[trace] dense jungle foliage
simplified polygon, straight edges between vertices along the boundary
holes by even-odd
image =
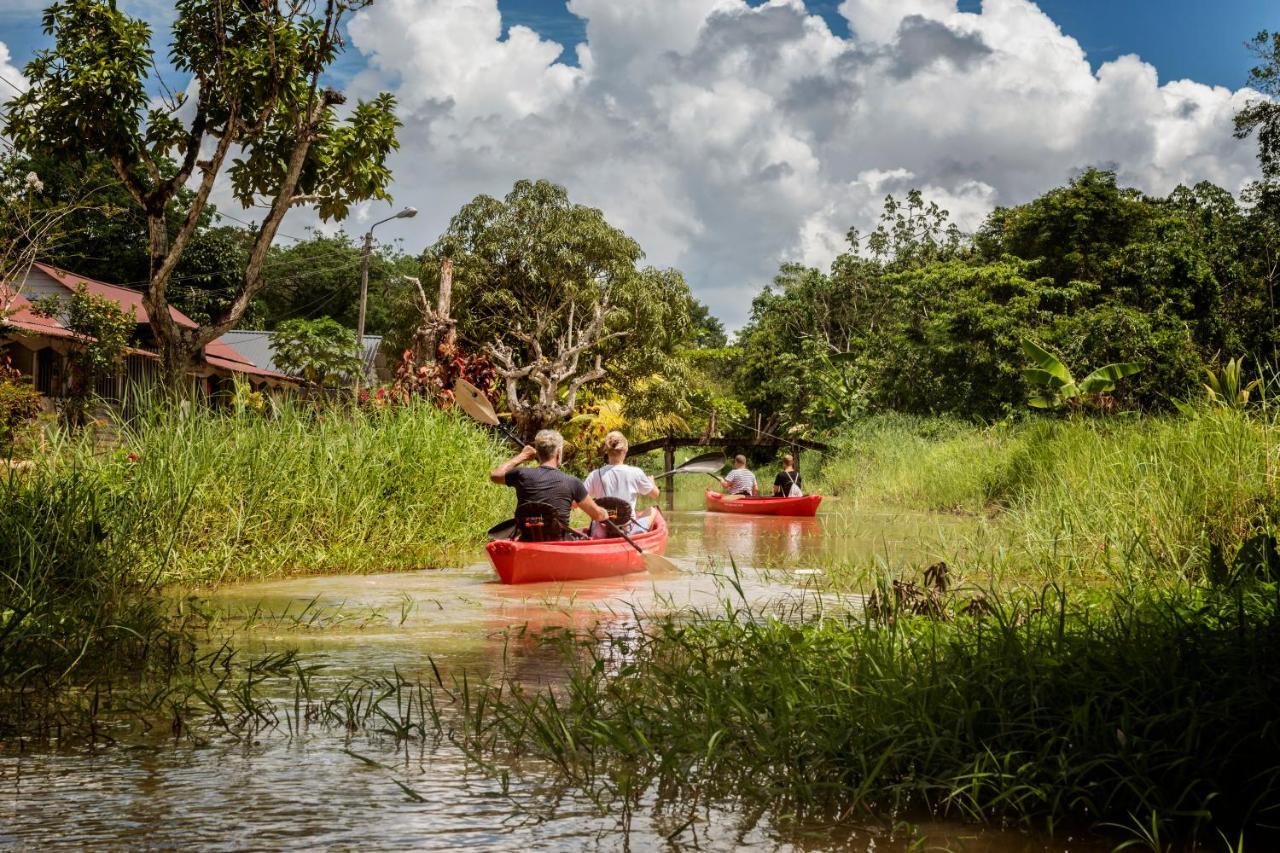
[[[976,233],[966,237],[949,225],[947,214],[913,192],[903,203],[889,199],[880,226],[866,238],[851,232],[849,249],[825,271],[790,264],[754,302],[751,320],[742,331],[735,386],[749,407],[780,423],[828,430],[875,409],[993,419],[1024,408],[1029,392],[1019,372],[1027,364],[1020,342],[1027,337],[1059,353],[1068,365],[1084,369],[1110,362],[1139,362],[1145,369],[1121,385],[1107,404],[1120,409],[1162,410],[1199,391],[1205,366],[1238,354],[1272,363],[1276,353],[1274,223],[1265,207],[1244,205],[1224,189],[1205,183],[1154,198],[1120,185],[1114,173],[1090,169],[1063,186],[1023,205],[995,210]]]

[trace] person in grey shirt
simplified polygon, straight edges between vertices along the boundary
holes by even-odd
[[[734,460],[734,469],[720,481],[723,487],[728,495],[758,496],[759,492],[757,481],[754,474],[747,467],[747,461],[744,455],[738,454]]]

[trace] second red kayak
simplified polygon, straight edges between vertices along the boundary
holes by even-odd
[[[822,499],[820,495],[808,495],[800,497],[743,497],[727,500],[725,495],[712,491],[705,492],[707,511],[730,513],[779,516],[812,517],[816,515]]]
[[[512,540],[498,540],[488,543],[486,551],[503,584],[576,581],[646,571],[642,555],[623,539],[614,539],[574,540],[535,543]],[[668,538],[668,528],[661,514],[655,513],[653,530],[630,536],[645,552],[663,554]]]

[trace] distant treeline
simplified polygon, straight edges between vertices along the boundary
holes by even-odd
[[[868,411],[887,410],[993,419],[1024,408],[1028,390],[1019,373],[1027,364],[1019,343],[1026,337],[1057,352],[1074,371],[1120,361],[1139,361],[1145,369],[1124,383],[1110,402],[1121,409],[1159,410],[1199,391],[1205,366],[1239,355],[1248,358],[1251,370],[1275,363],[1277,338],[1274,290],[1280,256],[1280,225],[1266,203],[1241,204],[1230,192],[1209,183],[1179,188],[1162,198],[1120,186],[1112,172],[1092,169],[1025,205],[996,209],[974,235],[961,235],[944,212],[914,192],[902,201],[889,198],[879,228],[866,237],[850,232],[850,248],[825,271],[796,265],[783,267],[772,286],[754,301],[752,317],[740,336],[741,356],[733,384],[749,408],[784,423],[829,429]]]

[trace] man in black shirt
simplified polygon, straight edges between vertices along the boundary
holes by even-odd
[[[491,482],[512,487],[516,490],[517,505],[532,502],[546,503],[554,509],[564,529],[568,531],[571,508],[578,506],[594,521],[604,521],[608,516],[607,511],[595,503],[580,480],[559,470],[563,449],[563,437],[555,430],[543,430],[536,434],[533,446],[525,446],[517,455],[490,471]],[[540,465],[533,468],[519,467],[536,457]]]

